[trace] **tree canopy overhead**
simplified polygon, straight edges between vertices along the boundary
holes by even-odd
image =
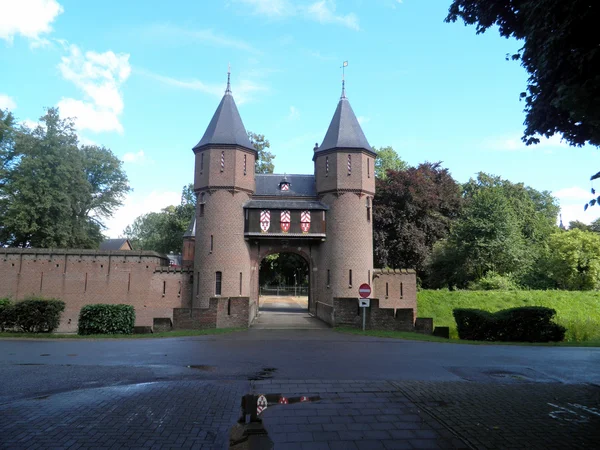
[[[522,92],[521,96],[525,101],[526,120],[523,141],[529,144],[540,142],[538,136],[550,137],[558,132],[570,145],[581,146],[587,143],[600,147],[600,55],[600,34],[596,31],[600,22],[600,2],[593,0],[453,0],[445,22],[454,22],[460,18],[468,25],[476,25],[478,34],[486,31],[493,26],[497,26],[501,36],[515,38],[523,41],[523,47],[511,59],[520,61],[529,74],[527,92]]]
[[[253,147],[257,150],[258,154],[255,164],[255,173],[261,174],[274,173],[274,166],[273,159],[276,157],[267,149],[270,149],[270,143],[268,139],[266,139],[264,135],[255,133],[249,131],[248,134],[249,139]]]

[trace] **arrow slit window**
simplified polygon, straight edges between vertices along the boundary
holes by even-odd
[[[367,173],[369,179],[370,177],[370,158],[367,158]]]
[[[348,176],[352,175],[351,174],[352,168],[351,156],[352,155],[348,154],[347,164]]]
[[[201,153],[200,166],[200,170],[201,174],[203,172],[204,164],[204,152]]]
[[[329,172],[329,159],[327,155],[325,161],[325,166],[326,176],[328,176]]]
[[[225,160],[224,151],[222,151],[221,156],[221,158],[220,171],[223,172],[225,167]]]
[[[243,166],[243,174],[246,175],[247,173],[247,155],[244,155]]]
[[[215,282],[215,294],[216,296],[220,296],[221,295],[222,285],[222,273],[221,271],[217,271],[216,273]]]
[[[371,206],[370,197],[366,197],[366,203],[367,217],[367,221],[370,222],[371,220]]]
[[[351,289],[352,285],[352,271],[350,268],[349,273],[349,286]]]

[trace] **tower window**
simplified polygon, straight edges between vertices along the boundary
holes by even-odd
[[[243,174],[246,175],[247,173],[247,155],[244,155],[243,166]]]
[[[385,293],[386,298],[389,297],[389,284],[390,283],[386,282],[386,295]]]
[[[367,217],[367,221],[370,222],[371,218],[371,206],[370,197],[366,197],[366,203]]]
[[[367,158],[367,173],[369,179],[370,177],[370,158]]]
[[[202,172],[204,168],[204,152],[201,153],[200,167],[200,171]]]
[[[242,296],[243,278],[243,274],[244,273],[240,272],[239,277],[239,295]]]
[[[224,151],[222,151],[221,156],[220,171],[223,172],[224,170],[225,164],[225,160]]]
[[[349,287],[352,287],[352,271],[350,268],[349,273]]]
[[[328,156],[326,156],[325,163],[326,176],[328,176],[329,170],[329,160]]]
[[[200,207],[199,212],[199,216],[203,216],[204,215],[205,199],[205,193],[201,193],[200,196],[200,201],[199,203]]]
[[[331,276],[329,268],[327,271],[327,287],[329,287],[331,283]]]
[[[352,169],[351,155],[349,154],[348,154],[347,165],[348,174],[350,177]]]
[[[216,296],[220,296],[221,295],[222,285],[222,273],[221,271],[217,271],[216,273],[215,284],[215,294]]]
[[[210,237],[210,253],[214,252],[213,251],[214,245],[214,239],[212,234]]]

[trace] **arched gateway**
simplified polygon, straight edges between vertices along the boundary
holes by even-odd
[[[195,221],[186,234],[183,259],[185,264],[193,268],[193,286],[190,305],[179,313],[185,315],[202,317],[202,310],[223,310],[225,301],[230,317],[232,307],[242,315],[248,313],[247,322],[252,322],[258,308],[260,262],[269,253],[291,252],[299,254],[308,262],[310,273],[309,312],[331,323],[341,316],[340,301],[346,298],[350,312],[355,313],[358,286],[384,275],[373,269],[372,203],[375,192],[375,153],[369,144],[342,88],[342,94],[322,144],[313,148],[314,174],[304,175],[254,174],[257,152],[252,146],[232,95],[228,76],[227,89],[202,138],[193,149],[195,156],[194,190],[198,197]],[[408,291],[415,274],[404,272],[397,274],[407,286],[402,290]],[[390,298],[388,280],[386,298]]]

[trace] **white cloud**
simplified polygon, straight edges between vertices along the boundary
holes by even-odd
[[[296,107],[291,105],[289,109],[288,120],[296,120],[300,117],[300,113]]]
[[[12,111],[13,110],[17,108],[16,101],[15,103],[14,99],[9,96],[4,94],[0,94],[0,110],[4,110],[7,109]]]
[[[353,12],[345,15],[336,14],[336,4],[334,0],[319,0],[309,4],[301,5],[296,5],[287,0],[237,0],[238,2],[251,6],[254,14],[260,15],[272,18],[279,18],[295,16],[301,16],[309,20],[316,21],[322,24],[338,24],[356,30],[360,30],[358,18]]]
[[[584,189],[580,187],[576,186],[577,187],[564,188],[554,192],[553,195],[557,198],[561,200],[580,200],[587,201],[592,198],[591,192]]]
[[[63,56],[58,67],[65,79],[74,83],[85,95],[85,101],[68,98],[61,99],[58,104],[62,115],[68,117],[75,117],[76,127],[80,130],[88,129],[96,132],[107,131],[124,132],[119,118],[124,108],[121,90],[121,86],[128,78],[131,72],[131,67],[129,61],[130,54],[116,54],[111,51],[100,53],[89,51],[83,54],[77,46],[71,45],[69,49],[69,55]]]
[[[157,212],[166,207],[172,205],[179,205],[181,198],[181,192],[157,191],[153,191],[148,194],[136,193],[132,193],[127,196],[122,207],[118,209],[112,217],[105,221],[106,229],[103,233],[111,238],[116,238],[123,235],[124,229],[134,221],[138,216],[152,212]]]
[[[21,120],[21,124],[27,127],[27,128],[34,129],[38,127],[39,126],[41,126],[45,128],[45,124],[39,122],[31,119],[26,119],[22,121]]]
[[[11,44],[16,35],[21,35],[33,41],[31,45],[38,46],[47,41],[40,37],[40,35],[50,33],[52,30],[51,24],[56,18],[60,14],[64,11],[63,7],[55,0],[2,0],[0,3],[0,38],[5,40]]]
[[[124,162],[133,163],[140,163],[146,161],[146,156],[143,150],[139,150],[137,153],[129,152],[124,154],[122,158]]]
[[[578,186],[574,186],[554,191],[553,195],[559,200],[560,204],[563,224],[568,227],[569,222],[577,220],[589,224],[600,216],[600,210],[597,206],[591,207],[584,211],[584,205],[590,200],[596,196],[589,191]]]
[[[136,69],[136,74],[138,74],[149,77],[165,84],[181,88],[193,90],[209,94],[216,97],[222,97],[225,91],[226,83],[213,84],[209,84],[197,79],[189,79],[183,80],[157,74],[141,69]],[[267,87],[254,81],[247,79],[242,79],[238,81],[232,80],[232,91],[238,105],[251,101],[256,93],[269,91]]]
[[[359,30],[358,18],[353,12],[346,15],[336,15],[335,12],[336,7],[334,1],[330,0],[320,0],[308,6],[308,16],[321,23],[324,24],[330,23],[339,24],[355,30]]]
[[[521,152],[541,150],[545,153],[552,153],[552,149],[565,148],[569,145],[564,141],[560,135],[556,134],[550,138],[540,137],[540,143],[527,146],[519,137],[506,137],[494,138],[484,141],[483,145],[487,149],[497,151],[512,151]]]

